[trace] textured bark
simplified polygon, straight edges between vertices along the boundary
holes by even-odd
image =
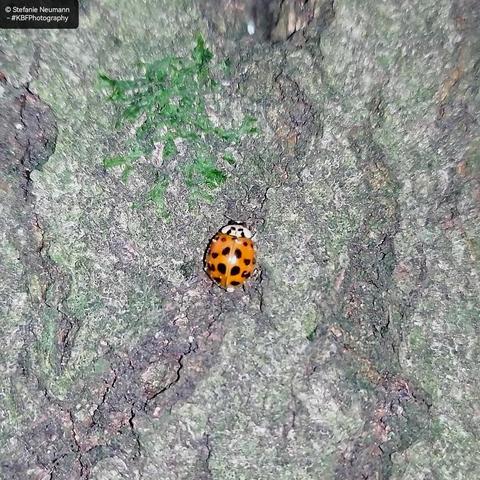
[[[265,1],[139,2],[89,1],[82,6],[78,31],[1,31],[0,38],[0,322],[3,344],[0,355],[0,477],[6,479],[67,480],[94,479],[474,479],[479,471],[479,380],[480,160],[479,91],[480,69],[480,4],[475,1]],[[248,114],[258,118],[259,134],[243,138],[230,149],[236,164],[221,164],[229,177],[214,193],[214,202],[192,202],[181,172],[190,152],[182,148],[168,164],[152,157],[139,160],[127,182],[118,170],[104,170],[101,160],[118,149],[124,135],[113,128],[114,109],[97,86],[98,71],[128,79],[139,60],[152,61],[168,54],[189,55],[197,32],[202,32],[218,63],[229,57],[232,71],[206,103],[216,121],[229,126]],[[259,272],[247,286],[230,295],[211,284],[201,269],[207,240],[230,219],[245,221],[257,231]],[[164,168],[171,178],[165,199],[170,218],[160,216],[152,205],[141,202],[155,172]],[[248,21],[256,22],[255,35],[247,34]],[[218,160],[225,153],[213,144]]]

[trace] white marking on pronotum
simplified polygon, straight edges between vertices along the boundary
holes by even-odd
[[[242,225],[236,224],[232,224],[230,225],[226,225],[226,226],[222,228],[221,232],[238,238],[244,237],[248,238],[252,238],[252,232],[247,228]]]

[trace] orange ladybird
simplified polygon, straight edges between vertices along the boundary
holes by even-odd
[[[216,283],[229,292],[233,291],[235,287],[242,285],[252,274],[255,268],[256,260],[256,250],[251,231],[243,225],[237,224],[232,224],[224,227],[216,234],[210,242],[205,257],[205,270],[209,277]]]

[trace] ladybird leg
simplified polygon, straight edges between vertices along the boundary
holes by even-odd
[[[262,276],[262,272],[260,268],[256,266],[253,270],[250,278],[255,281],[259,280]]]

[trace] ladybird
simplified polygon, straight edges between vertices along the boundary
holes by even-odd
[[[217,284],[229,292],[234,291],[234,288],[243,284],[252,274],[255,268],[256,260],[256,248],[252,236],[252,232],[247,228],[240,224],[231,224],[224,227],[213,237],[208,246],[205,257],[205,270],[209,277]]]

